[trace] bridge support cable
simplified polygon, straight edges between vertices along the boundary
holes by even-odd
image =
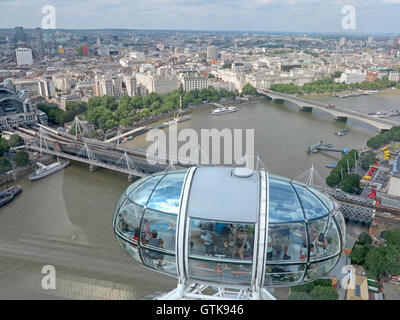
[[[119,165],[124,165],[129,170],[133,170],[138,171],[137,165],[135,163],[132,158],[128,156],[126,150],[123,155],[121,157],[116,163],[117,167]]]
[[[78,157],[82,157],[87,158],[91,161],[97,162],[101,162],[91,149],[88,146],[86,142],[84,145],[77,154]]]
[[[41,127],[40,126],[39,133],[39,140],[40,156],[44,155],[43,154],[43,148],[44,146],[46,150],[49,150],[47,139],[47,136],[44,129]]]
[[[118,137],[123,133],[121,132],[119,126],[117,132],[116,136]],[[118,138],[116,141],[116,145],[119,146],[120,144],[120,138]],[[125,152],[126,154],[126,151]]]
[[[318,173],[313,164],[312,164],[311,168],[307,170],[298,176],[294,179],[300,182],[305,182],[306,185],[313,186],[320,186],[320,187],[324,186],[324,182],[323,179],[319,173]]]
[[[85,136],[83,135],[89,131],[85,124],[76,116],[75,115],[74,121],[72,125],[75,129],[75,138],[78,139],[78,135],[82,137]]]

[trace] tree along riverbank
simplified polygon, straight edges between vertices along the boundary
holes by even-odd
[[[270,90],[286,94],[296,94],[300,95],[309,94],[321,94],[326,93],[330,94],[335,93],[346,91],[365,90],[382,90],[390,88],[400,88],[400,83],[388,80],[388,77],[384,77],[381,79],[377,79],[372,82],[365,82],[348,84],[342,83],[337,83],[331,78],[326,78],[307,83],[301,86],[294,85],[293,83],[289,84],[274,84],[270,86]]]
[[[155,124],[160,121],[165,120],[173,116],[176,116],[178,111],[176,109],[165,114],[163,114],[146,119],[143,120],[136,123],[132,126],[122,128],[122,133],[132,130],[139,127],[144,126],[151,124]],[[234,100],[230,100],[218,101],[217,103],[224,105],[229,104],[235,104],[235,106],[241,106],[261,101],[264,99],[256,97],[252,97],[250,101],[244,101],[240,103]],[[192,113],[194,111],[204,108],[216,106],[212,103],[205,103],[197,105],[194,106],[190,106],[180,112],[179,115],[184,115]]]

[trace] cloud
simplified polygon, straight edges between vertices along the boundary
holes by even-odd
[[[350,4],[356,7],[359,32],[388,31],[399,29],[400,0],[216,0],[99,0],[93,1],[73,0],[0,0],[0,28],[7,28],[19,25],[29,28],[40,26],[42,17],[41,9],[46,3],[56,6],[57,28],[115,28],[148,29],[234,30],[283,31],[318,31],[322,32],[331,31],[335,32],[342,31],[341,26],[342,15],[341,10],[342,6]]]

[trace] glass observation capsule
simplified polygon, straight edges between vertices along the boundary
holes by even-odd
[[[344,247],[345,235],[345,222],[336,202],[315,189],[300,183],[261,171],[254,171],[243,168],[221,167],[194,167],[183,171],[154,174],[138,180],[129,186],[120,198],[115,208],[113,225],[117,240],[122,248],[137,262],[157,271],[193,282],[220,285],[249,286],[257,280],[265,287],[291,286],[318,279],[334,268]]]

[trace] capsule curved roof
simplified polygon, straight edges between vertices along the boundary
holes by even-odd
[[[148,177],[139,180],[127,188],[127,197],[133,202],[141,206],[145,206],[150,209],[171,214],[177,214],[179,208],[180,196],[183,183],[186,173],[186,171],[178,171],[165,174],[160,174]]]
[[[192,218],[208,220],[256,223],[259,211],[260,175],[255,170],[250,176],[242,177],[234,175],[234,168],[226,167],[198,167],[194,174],[188,199],[188,215]],[[315,189],[300,183],[275,175],[269,175],[269,196],[268,200],[269,218],[269,223],[299,222],[316,219],[326,216],[334,209],[333,201]],[[182,189],[187,170],[156,174],[140,179],[129,186],[125,192],[126,196],[137,205],[168,214],[178,214]]]

